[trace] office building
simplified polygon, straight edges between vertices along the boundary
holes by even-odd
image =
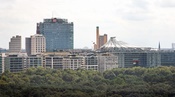
[[[44,68],[59,69],[63,69],[63,58],[71,54],[69,53],[71,52],[44,52],[46,53],[42,53],[43,59],[43,66]]]
[[[161,53],[161,66],[175,66],[175,52],[173,51],[163,50],[159,53]]]
[[[37,56],[28,56],[26,59],[26,65],[27,63],[26,67],[29,68],[33,67],[36,68],[41,66],[42,68],[43,66],[43,57],[39,55],[35,55]]]
[[[99,52],[109,52],[113,54],[118,57],[118,61],[119,67],[124,68],[132,67],[136,66],[145,67],[152,67],[161,66],[161,55],[158,49],[153,49],[149,47],[141,47],[130,45],[122,41],[118,41],[114,38],[116,37],[111,37],[109,41],[104,45],[100,48]]]
[[[44,19],[44,21],[39,23],[37,23],[37,34],[42,34],[46,39],[46,50],[47,52],[51,52],[61,50],[69,49],[73,49],[74,43],[74,35],[73,22],[69,23],[67,19],[53,18],[49,19]]]
[[[99,72],[103,72],[107,70],[110,70],[114,68],[118,68],[118,56],[114,55],[110,53],[102,53],[104,54],[99,54],[98,57],[98,70]]]
[[[21,36],[18,36],[18,34],[15,38],[15,36],[12,37],[9,43],[9,52],[12,53],[17,53],[21,52]]]
[[[89,55],[91,56],[84,56],[84,58],[82,68],[86,69],[87,70],[96,70],[97,72],[98,68],[98,60],[97,59],[98,57],[94,55]]]
[[[46,41],[44,36],[40,34],[34,34],[36,35],[32,35],[30,38],[26,38],[26,51],[28,55],[35,55],[43,53],[41,52],[46,52]]]
[[[76,70],[81,68],[82,66],[82,57],[78,57],[74,55],[71,55],[67,57],[64,57],[63,62],[63,69],[69,69]]]
[[[27,66],[25,65],[27,65],[26,62],[27,54],[25,53],[20,53],[16,54],[9,54],[5,59],[5,70],[9,70],[11,72],[19,72],[24,70],[24,68],[25,70]]]
[[[43,64],[45,68],[58,69],[63,69],[63,66],[62,62],[63,58],[62,56],[45,56],[44,59],[44,63],[46,64]]]

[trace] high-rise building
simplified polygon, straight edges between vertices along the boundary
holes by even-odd
[[[67,19],[53,18],[49,19],[44,19],[44,22],[37,23],[37,34],[43,34],[46,39],[46,51],[50,52],[58,50],[71,49],[73,49],[74,43],[73,45],[74,39],[74,35],[73,26],[73,22],[69,23]]]
[[[97,25],[96,30],[96,45],[94,42],[94,48],[95,50],[100,48],[102,46],[107,42],[107,34],[101,35],[99,33],[99,27]]]
[[[15,36],[12,37],[9,43],[9,52],[12,53],[17,53],[21,52],[21,36],[18,36],[18,34],[15,38]]]
[[[28,55],[34,55],[39,54],[43,52],[46,52],[46,41],[44,36],[40,34],[35,34],[37,35],[33,35],[29,38],[26,38],[26,51]]]

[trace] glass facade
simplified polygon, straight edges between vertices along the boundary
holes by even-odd
[[[46,40],[46,51],[50,52],[58,50],[71,49],[73,49],[73,44],[74,46],[73,42],[74,38],[73,36],[74,36],[73,28],[73,24],[72,22],[70,23],[67,22],[67,19],[62,19],[54,18],[52,19],[44,19],[44,22],[42,23],[37,23],[37,34],[43,34],[45,36]]]
[[[162,52],[161,55],[161,65],[164,66],[175,66],[175,52]]]

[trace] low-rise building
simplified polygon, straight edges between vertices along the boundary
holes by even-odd
[[[118,68],[118,57],[114,55],[109,53],[104,53],[106,54],[102,54],[98,55],[98,71],[103,72],[107,70],[110,70],[114,68]]]
[[[71,55],[67,57],[64,57],[63,62],[63,69],[70,69],[75,70],[81,68],[82,68],[83,63],[82,65],[82,58],[84,57],[80,57],[73,55]]]
[[[43,57],[38,55],[36,56],[28,56],[26,60],[27,68],[35,67],[36,68],[37,67],[41,67],[39,66],[43,67]]]
[[[26,70],[27,64],[26,65],[27,54],[25,53],[20,53],[16,54],[9,54],[5,59],[5,69],[10,71],[11,72],[16,72],[23,71],[25,68]]]

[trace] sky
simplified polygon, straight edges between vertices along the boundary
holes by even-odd
[[[171,48],[171,44],[175,42],[175,0],[0,0],[0,48],[7,48],[8,50],[10,38],[13,36],[20,35],[22,36],[22,48],[25,49],[25,37],[29,37],[36,33],[36,23],[41,22],[46,18],[50,18],[54,17],[59,18],[68,19],[68,21],[74,23],[74,48],[85,48],[83,47],[93,48],[93,44],[96,40],[96,26],[99,26],[100,34],[108,34],[108,39],[111,37],[116,37],[116,41],[117,40],[123,41],[129,44],[144,47],[150,47],[157,48],[160,41],[161,48]]]

